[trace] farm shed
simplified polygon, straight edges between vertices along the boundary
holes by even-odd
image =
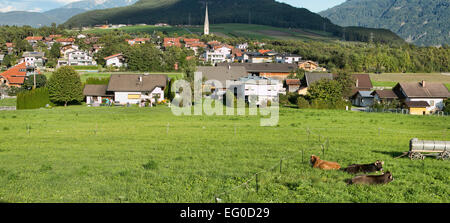
[[[427,109],[430,105],[425,101],[407,101],[406,103],[405,101],[405,106],[410,110],[410,114],[415,115],[422,115],[429,114],[429,112],[427,110]]]

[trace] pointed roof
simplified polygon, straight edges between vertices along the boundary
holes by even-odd
[[[2,73],[0,75],[1,76],[8,80],[8,83],[11,84],[23,84],[27,73],[26,68],[26,64],[24,61],[23,63],[17,64],[17,65]]]
[[[204,33],[205,35],[209,35],[209,21],[208,10],[208,6],[206,2],[206,7],[205,18],[204,29]]]

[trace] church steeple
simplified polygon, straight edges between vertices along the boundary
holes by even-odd
[[[208,10],[208,6],[206,2],[205,22],[204,25],[204,35],[209,35],[210,31],[209,26],[209,21]]]

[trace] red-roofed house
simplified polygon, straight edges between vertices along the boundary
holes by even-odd
[[[125,40],[128,44],[132,46],[136,44],[143,44],[151,40],[149,39],[151,38],[137,38],[133,39],[127,39]]]
[[[75,40],[74,38],[61,38],[54,40],[64,46],[65,45],[67,45],[74,44]]]
[[[121,67],[126,66],[125,60],[125,56],[124,58],[123,54],[119,53],[120,54],[115,54],[104,58],[106,62],[106,66]]]
[[[24,62],[19,64],[0,74],[0,78],[1,84],[6,84],[4,85],[11,86],[20,87],[24,82],[25,78],[27,75],[27,70],[26,63]]]
[[[177,47],[181,47],[180,38],[166,38],[168,37],[164,38],[164,47],[167,48],[173,46]]]
[[[301,89],[300,88],[301,83],[299,79],[287,79],[286,82],[286,84],[288,88],[288,92],[297,92]]]

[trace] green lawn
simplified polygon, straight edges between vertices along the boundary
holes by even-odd
[[[412,161],[407,158],[393,159],[409,149],[409,140],[414,137],[433,140],[450,140],[450,117],[430,117],[341,111],[281,109],[279,126],[273,127],[259,127],[260,116],[174,116],[167,107],[145,108],[89,108],[82,106],[75,107],[0,112],[0,131],[3,139],[0,143],[0,201],[9,202],[214,202],[215,193],[225,202],[450,202],[450,162],[428,158],[424,161]],[[344,166],[355,163],[369,163],[378,160],[385,160],[385,170],[391,171],[395,179],[391,184],[380,186],[348,186],[344,181],[353,176],[339,171],[323,171],[311,168],[307,158],[313,153],[327,160],[337,161]],[[282,174],[278,168],[259,175],[260,189],[256,194],[254,180],[241,187],[235,187],[251,179],[255,173],[269,169],[280,163],[281,157],[292,157],[283,161]],[[330,146],[323,156],[316,136],[312,136],[309,144],[305,128],[329,138]],[[302,159],[301,150],[305,153]]]

